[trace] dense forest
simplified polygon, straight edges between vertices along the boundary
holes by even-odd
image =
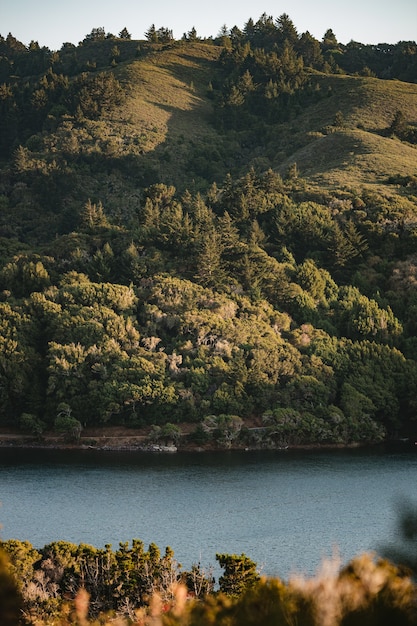
[[[77,45],[66,42],[58,52],[17,41],[10,32],[0,44],[0,430],[18,430],[40,440],[50,431],[78,440],[84,427],[149,428],[151,439],[180,443],[184,422],[195,444],[225,447],[269,448],[311,444],[346,445],[417,436],[417,43],[341,44],[330,28],[319,42],[308,31],[300,34],[286,13],[275,19],[264,14],[256,21],[250,18],[242,29],[224,27],[216,37],[202,40],[194,28],[177,41],[168,27],[151,25],[142,41],[133,41],[126,27],[117,36],[96,27]],[[405,550],[390,561],[364,554],[341,569],[326,569],[314,579],[263,579],[247,555],[216,555],[223,573],[217,581],[197,563],[184,572],[169,547],[162,555],[155,543],[146,548],[140,540],[102,548],[57,541],[37,550],[27,541],[9,540],[0,543],[0,620],[2,625],[139,624],[174,626],[297,624],[301,626],[408,625],[416,624],[416,511],[407,510],[401,523]]]
[[[126,28],[117,36],[97,27],[76,46],[67,42],[56,52],[32,43],[27,47],[10,35],[0,38],[0,424],[40,437],[50,429],[77,438],[85,426],[153,427],[153,434],[178,440],[181,422],[192,423],[194,441],[222,446],[271,447],[314,443],[347,444],[416,435],[417,371],[417,170],[417,43],[367,45],[355,42],[340,44],[330,28],[319,42],[307,32],[300,34],[286,13],[275,19],[264,14],[256,22],[250,18],[243,29],[225,29],[215,38],[201,40],[194,29],[175,42],[169,28],[150,26],[143,41],[133,41]]]

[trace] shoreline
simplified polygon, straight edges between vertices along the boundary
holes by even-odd
[[[239,452],[271,452],[324,451],[349,450],[371,448],[375,449],[389,445],[389,442],[369,443],[371,442],[362,443],[356,442],[344,444],[322,444],[318,443],[291,445],[280,447],[265,446],[251,447],[242,445],[226,447],[211,445],[200,446],[196,445],[174,446],[167,446],[150,444],[142,445],[110,444],[96,445],[80,444],[64,442],[42,442],[31,440],[22,441],[14,438],[5,439],[0,435],[0,449],[17,450],[35,450],[102,453],[134,453],[146,455],[151,454],[178,454],[197,453],[201,454],[210,453]]]
[[[411,438],[401,438],[379,442],[323,443],[316,443],[279,446],[249,446],[241,443],[222,446],[212,442],[202,444],[186,441],[187,437],[190,433],[190,424],[186,424],[182,429],[181,441],[177,443],[170,441],[153,442],[149,441],[149,429],[129,429],[118,427],[109,427],[102,429],[85,429],[78,441],[69,441],[53,432],[47,432],[40,438],[12,429],[0,430],[0,449],[55,450],[95,452],[130,452],[144,454],[208,453],[233,451],[240,452],[246,452],[275,451],[279,452],[294,451],[347,450],[363,448],[372,448],[385,447],[406,450],[417,450],[417,443]]]

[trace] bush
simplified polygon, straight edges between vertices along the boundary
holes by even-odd
[[[61,409],[54,423],[54,427],[55,431],[63,435],[66,440],[71,441],[78,441],[80,437],[82,429],[82,425],[77,419],[73,417],[63,409]],[[60,405],[59,408],[64,405]]]
[[[16,626],[20,623],[22,600],[17,583],[11,573],[9,560],[4,552],[0,549],[0,622],[1,626]]]

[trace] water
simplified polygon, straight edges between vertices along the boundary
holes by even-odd
[[[169,544],[174,550],[176,558],[186,569],[199,560],[205,567],[215,565],[216,552],[245,553],[256,562],[263,573],[284,578],[295,572],[314,575],[324,557],[331,557],[337,547],[342,563],[365,551],[375,550],[396,540],[398,502],[402,498],[417,502],[417,453],[384,453],[373,450],[310,452],[268,452],[155,455],[151,454],[74,452],[0,449],[0,538],[27,540],[38,548],[57,540],[91,544],[99,548],[110,542],[115,550],[120,541],[143,540],[146,546],[153,541],[163,550]]]

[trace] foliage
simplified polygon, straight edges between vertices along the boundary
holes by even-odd
[[[58,52],[20,42],[11,34],[0,39],[0,424],[23,429],[39,439],[50,428],[77,443],[84,425],[117,424],[148,428],[150,442],[181,446],[185,440],[179,422],[191,421],[196,445],[271,448],[302,445],[365,443],[415,435],[417,379],[416,347],[417,219],[415,158],[416,42],[370,45],[352,41],[342,45],[329,28],[320,42],[307,31],[299,34],[289,15],[263,16],[248,20],[243,29],[223,27],[216,39],[201,40],[193,28],[176,42],[169,27],[149,27],[142,42],[134,41],[125,26],[116,37],[98,26],[77,46],[66,42]],[[224,571],[215,594],[212,573],[195,564],[184,573],[168,547],[163,555],[154,543],[146,550],[140,540],[101,549],[58,541],[37,551],[27,542],[3,541],[0,557],[0,623],[15,625],[23,597],[24,619],[40,624],[101,623],[123,614],[129,622],[175,625],[297,623],[301,625],[414,624],[416,589],[404,566],[415,572],[415,513],[406,508],[403,520],[405,550],[394,555],[402,567],[367,555],[356,558],[342,570],[326,570],[312,579],[260,579],[255,564],[245,555],[216,555]],[[66,602],[76,597],[73,615]]]
[[[180,565],[175,561],[173,552],[168,546],[162,555],[157,545],[151,543],[147,551],[140,540],[135,539],[130,543],[120,543],[116,551],[108,544],[102,550],[89,545],[59,541],[46,545],[39,553],[27,542],[12,540],[2,542],[2,559],[7,555],[10,560],[7,570],[12,581],[16,579],[23,599],[24,613],[52,618],[64,607],[66,597],[74,597],[81,589],[88,593],[91,616],[112,610],[122,614],[132,612],[139,607],[147,606],[153,594],[159,594],[164,603],[172,601],[174,584],[184,581],[196,597],[203,597],[213,589],[213,577],[198,564],[193,565],[189,572],[183,572]],[[17,590],[10,600],[16,602],[18,595]],[[1,590],[6,589],[2,584]]]
[[[1,578],[0,593],[7,594],[1,604],[2,624],[13,626],[19,624],[17,611],[22,601],[23,614],[31,623],[64,625],[77,624],[111,624],[116,618],[120,624],[157,624],[161,626],[209,625],[226,623],[232,625],[301,624],[307,626],[338,626],[368,624],[398,624],[410,626],[416,621],[416,585],[404,568],[374,555],[364,554],[356,557],[341,568],[337,560],[325,562],[314,577],[293,576],[286,582],[276,578],[260,577],[253,561],[245,555],[218,554],[216,558],[224,571],[219,580],[220,589],[214,591],[212,575],[204,571],[199,564],[194,564],[189,572],[183,572],[174,559],[169,547],[162,556],[154,543],[146,550],[140,540],[120,544],[116,551],[109,544],[102,550],[83,544],[77,545],[61,541],[51,543],[37,553],[28,542],[10,540],[2,543]],[[18,592],[16,578],[20,580]]]
[[[396,514],[398,537],[397,541],[389,546],[382,546],[380,550],[385,557],[405,568],[412,573],[414,579],[417,572],[417,553],[416,549],[417,531],[417,510],[415,505],[408,501],[402,499],[397,502]]]
[[[264,447],[380,441],[383,437],[409,436],[414,429],[416,387],[415,260],[416,214],[413,130],[415,107],[414,42],[379,47],[340,43],[330,28],[320,42],[308,33],[299,33],[287,14],[275,18],[264,14],[256,21],[250,19],[242,30],[224,27],[218,39],[202,40],[193,29],[176,43],[169,28],[150,26],[143,42],[133,42],[126,26],[116,37],[98,26],[77,46],[67,44],[56,54],[33,43],[26,48],[11,35],[0,39],[0,111],[0,232],[2,247],[0,263],[0,421],[39,436],[55,427],[77,440],[81,426],[119,425],[152,428],[152,438],[182,446],[179,422],[193,422],[196,437],[214,447]]]
[[[78,441],[81,433],[82,427],[80,422],[69,414],[69,407],[62,402],[58,407],[59,412],[57,417],[54,422],[54,429],[59,433],[63,435],[65,439],[70,440]]]
[[[21,417],[20,415],[19,425],[22,430],[28,431],[32,434],[39,438],[41,438],[43,431],[45,430],[46,424],[41,420],[32,414],[26,413],[22,413]]]
[[[259,582],[260,577],[256,569],[256,564],[248,557],[244,554],[239,555],[221,554],[216,554],[216,559],[224,570],[224,574],[219,579],[219,585],[220,591],[229,596],[239,596],[246,591],[254,587]]]

